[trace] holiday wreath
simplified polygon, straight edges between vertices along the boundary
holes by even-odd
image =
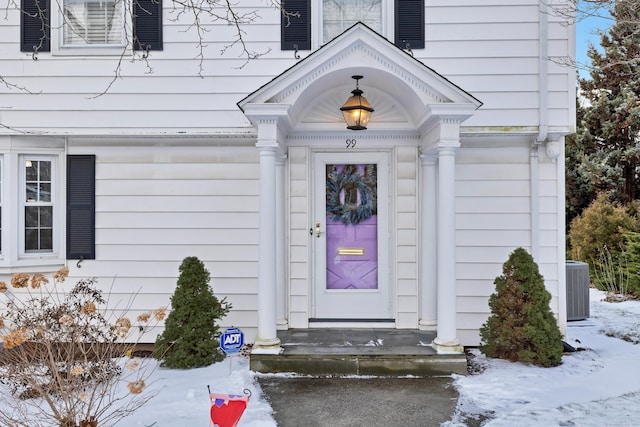
[[[354,225],[369,218],[374,214],[375,206],[374,207],[375,199],[372,189],[363,176],[359,174],[356,168],[351,165],[346,165],[338,174],[329,174],[327,178],[326,187],[326,213],[330,215],[332,220]],[[342,191],[346,191],[355,188],[361,197],[359,203],[354,204],[343,202],[339,199]]]

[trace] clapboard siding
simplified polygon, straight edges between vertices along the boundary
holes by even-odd
[[[216,196],[221,197],[242,194],[253,196],[258,195],[259,183],[254,180],[226,179],[223,181],[209,181],[206,186],[194,186],[191,180],[173,181],[175,180],[160,180],[156,179],[150,180],[139,180],[133,181],[121,179],[122,180],[103,180],[97,183],[96,193],[105,197],[122,195],[125,190],[130,197],[166,194],[177,194],[183,196]],[[157,185],[161,182],[162,186]]]
[[[235,5],[240,12],[256,10],[261,18],[244,28],[248,49],[267,53],[259,59],[245,64],[236,46],[223,55],[219,52],[233,41],[234,29],[222,22],[209,22],[202,16],[205,31],[202,64],[198,58],[199,50],[188,14],[177,19],[169,1],[164,3],[164,50],[152,52],[148,66],[143,61],[121,61],[120,78],[113,80],[118,56],[97,56],[67,55],[57,52],[38,54],[38,61],[19,51],[19,14],[13,4],[6,9],[7,19],[0,22],[0,53],[3,58],[3,77],[19,86],[29,88],[35,95],[2,86],[0,92],[8,108],[2,111],[2,133],[10,133],[11,129],[58,134],[95,134],[211,133],[218,129],[250,128],[250,124],[238,110],[236,102],[297,62],[291,52],[280,50],[280,12],[268,4],[252,0]],[[538,117],[537,76],[538,64],[539,4],[535,1],[509,1],[478,0],[454,2],[428,1],[425,7],[425,48],[414,51],[417,58],[481,100],[485,104],[465,125],[471,127],[537,126]],[[550,125],[565,129],[571,126],[572,90],[567,83],[568,70],[549,63],[551,99]],[[571,44],[567,42],[572,27],[563,25],[559,18],[549,14],[549,56],[556,57],[572,55]]]
[[[111,212],[141,212],[146,213],[155,212],[159,213],[166,212],[172,212],[176,213],[185,212],[191,213],[216,211],[221,212],[258,212],[258,202],[255,196],[224,195],[220,196],[190,196],[174,194],[163,197],[154,198],[136,195],[127,195],[101,196],[96,203],[96,212],[103,212],[107,210]]]
[[[257,10],[261,18],[244,30],[248,49],[266,54],[246,64],[236,46],[223,55],[219,52],[233,41],[233,28],[221,22],[205,22],[203,61],[188,16],[177,19],[170,2],[164,2],[164,50],[151,52],[150,62],[123,60],[119,72],[122,78],[114,79],[118,56],[87,56],[62,52],[40,53],[37,62],[19,49],[19,13],[12,4],[5,12],[8,19],[0,21],[0,53],[3,77],[17,87],[0,86],[3,108],[0,112],[0,134],[33,135],[33,148],[45,147],[51,142],[38,135],[65,137],[68,154],[96,154],[96,259],[69,263],[72,279],[96,276],[102,287],[121,299],[136,292],[133,314],[166,305],[174,290],[181,259],[192,254],[201,258],[211,273],[213,290],[235,306],[223,323],[244,328],[251,341],[257,322],[259,196],[260,169],[254,129],[235,103],[298,63],[292,52],[280,50],[280,12],[261,0],[244,0],[236,5],[240,12]],[[488,316],[487,299],[509,253],[518,246],[531,248],[531,145],[539,127],[540,2],[532,0],[428,0],[425,5],[425,48],[413,50],[414,57],[484,103],[464,125],[462,147],[456,152],[456,274],[459,338],[466,345],[477,342],[477,329]],[[397,327],[416,327],[420,312],[419,272],[422,181],[416,140],[393,148],[390,167],[391,273]],[[307,327],[312,302],[313,262],[309,233],[312,203],[312,152],[303,135],[288,146],[285,176],[286,229],[285,302],[285,310],[290,327]],[[538,158],[539,265],[558,309],[559,242],[558,165],[548,159],[541,148]],[[574,129],[572,71],[550,61],[546,63],[548,90],[548,126],[553,132],[568,133]],[[573,55],[571,28],[548,14],[548,56],[560,57]],[[301,52],[303,59],[314,51]],[[474,137],[476,133],[495,136]]]
[[[207,147],[107,146],[90,147],[78,145],[69,148],[69,152],[80,153],[90,150],[96,154],[96,260],[69,264],[72,280],[82,277],[96,277],[102,288],[114,294],[113,301],[127,292],[136,294],[131,306],[133,314],[168,305],[179,274],[178,268],[183,258],[189,256],[198,256],[210,271],[212,288],[216,294],[232,303],[234,310],[222,323],[247,328],[251,337],[257,305],[258,243],[258,157],[254,148]]]
[[[418,155],[416,147],[396,147],[394,155],[394,176],[395,187],[389,196],[396,197],[392,204],[395,208],[396,226],[395,234],[396,252],[392,259],[396,259],[395,272],[397,293],[396,308],[396,324],[401,328],[414,327],[418,318],[418,248],[415,240],[404,240],[399,236],[400,230],[414,235],[418,235],[418,223],[417,219],[418,205],[417,192],[418,170]],[[402,281],[402,287],[398,284]]]
[[[311,205],[309,194],[312,194],[310,184],[310,154],[308,148],[302,147],[290,147],[288,151],[289,166],[288,171],[288,189],[290,233],[288,252],[290,256],[287,271],[290,282],[290,299],[286,302],[289,309],[289,326],[294,328],[307,327],[310,314],[308,309],[311,296],[310,291],[311,278],[310,274],[309,245],[309,217]]]
[[[558,273],[557,262],[559,258],[557,235],[558,229],[557,214],[557,163],[549,161],[540,152],[538,163],[531,163],[531,147],[514,141],[514,146],[497,148],[481,147],[464,147],[459,152],[456,170],[456,218],[457,224],[456,247],[456,261],[457,298],[459,338],[469,346],[477,342],[477,328],[489,314],[487,299],[495,291],[493,283],[496,277],[502,274],[502,265],[515,248],[520,247],[531,250],[531,167],[537,167],[539,179],[537,187],[540,231],[538,240],[539,248],[537,262],[548,289],[555,298],[558,292]]]

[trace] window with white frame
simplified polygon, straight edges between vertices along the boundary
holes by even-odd
[[[286,10],[290,14],[282,14],[281,21],[281,50],[312,50],[328,42],[355,24],[361,22],[402,49],[425,49],[425,0],[286,0]]]
[[[53,191],[54,187],[55,165],[53,158],[24,156],[21,163],[23,167],[21,183],[21,192],[23,196],[23,206],[22,227],[24,231],[23,240],[23,250],[25,254],[38,253],[51,253],[54,249],[54,202]]]
[[[322,0],[322,9],[323,43],[330,41],[345,30],[358,22],[362,22],[378,33],[382,33],[382,0]]]
[[[44,153],[33,154],[10,152],[0,153],[0,275],[17,267],[60,265],[66,259],[95,259],[95,155],[68,155],[64,157],[61,149],[47,149]]]
[[[20,39],[20,51],[34,53],[49,52],[62,55],[112,54],[119,54],[127,42],[131,42],[133,50],[142,51],[161,51],[163,47],[162,22],[162,0],[58,0],[51,11],[52,0],[21,0],[22,8]]]
[[[63,45],[68,46],[105,45],[110,46],[121,46],[125,44],[124,23],[124,0],[63,0]]]

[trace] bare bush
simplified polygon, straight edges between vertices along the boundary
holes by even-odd
[[[613,255],[606,246],[601,250],[600,263],[596,266],[595,273],[595,281],[598,288],[606,292],[606,297],[603,299],[608,302],[619,302],[626,301],[633,298],[630,288],[630,279],[632,274],[625,249]]]
[[[52,287],[46,277],[38,273],[31,276],[23,273],[13,275],[10,286],[0,281],[0,337],[5,347],[0,349],[0,425],[13,426],[105,427],[113,425],[143,405],[157,393],[148,389],[149,376],[156,365],[153,360],[133,357],[136,343],[132,338],[134,331],[143,332],[150,327],[149,321],[163,321],[166,308],[142,314],[136,320],[138,327],[133,327],[130,319],[126,317],[126,307],[117,317],[98,288],[95,279],[81,279],[70,289],[65,291],[62,284],[68,275],[66,266],[54,274]]]

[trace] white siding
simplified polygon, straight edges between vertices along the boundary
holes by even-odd
[[[174,291],[182,258],[195,255],[204,262],[211,275],[211,285],[217,297],[228,299],[234,309],[223,321],[223,325],[233,325],[247,330],[250,338],[256,325],[258,257],[258,158],[256,148],[202,147],[89,147],[73,146],[69,148],[71,154],[96,153],[96,260],[84,260],[77,267],[75,261],[70,261],[71,279],[95,276],[103,289],[110,292],[112,302],[127,300],[132,293],[137,293],[132,305],[132,317],[141,312],[167,305]],[[155,330],[148,338],[153,341],[159,330]]]
[[[304,147],[290,147],[288,152],[289,168],[289,206],[290,238],[288,251],[289,255],[289,288],[290,298],[287,302],[289,309],[289,326],[295,328],[304,328],[308,326],[310,299],[311,273],[309,239],[309,221],[311,204],[310,195],[309,162],[311,161],[309,149]]]
[[[90,135],[117,134],[143,135],[156,134],[186,135],[236,132],[240,129],[251,130],[250,125],[236,106],[236,102],[296,63],[293,52],[280,50],[280,14],[267,2],[251,0],[235,5],[239,11],[257,11],[261,18],[244,28],[248,50],[268,53],[256,60],[245,64],[236,45],[223,55],[219,52],[233,41],[233,28],[221,22],[203,24],[209,31],[204,33],[203,59],[200,65],[196,34],[189,29],[190,17],[186,15],[176,21],[171,2],[164,2],[164,50],[151,52],[149,62],[131,61],[127,54],[120,64],[120,78],[114,78],[119,59],[115,56],[86,56],[40,53],[36,62],[30,55],[19,51],[19,14],[12,4],[7,11],[8,19],[0,21],[0,53],[3,59],[2,76],[17,87],[0,86],[3,102],[0,120],[9,128],[0,128],[0,132],[11,133],[12,129],[53,134]],[[465,126],[478,131],[489,129],[538,129],[538,42],[539,2],[532,0],[503,1],[492,0],[426,1],[425,49],[414,50],[415,57],[485,103]],[[549,61],[548,65],[550,98],[550,127],[561,130],[573,129],[573,89],[570,85],[572,71]],[[549,56],[564,57],[573,54],[571,27],[563,25],[558,18],[549,14]]]
[[[33,147],[49,145],[43,136],[67,136],[68,154],[96,154],[96,261],[70,262],[72,278],[96,276],[104,288],[123,300],[138,291],[133,308],[135,313],[168,304],[177,280],[179,263],[185,256],[198,255],[210,270],[214,292],[234,305],[224,324],[244,328],[250,341],[257,322],[259,164],[257,150],[245,141],[227,140],[206,144],[190,137],[237,136],[252,139],[255,131],[235,103],[297,63],[292,51],[280,51],[280,13],[262,0],[244,0],[236,6],[245,11],[257,10],[261,19],[245,28],[248,49],[267,54],[245,65],[236,46],[223,55],[219,52],[233,41],[232,28],[222,22],[206,24],[202,63],[198,60],[199,50],[187,16],[175,22],[171,2],[164,2],[164,50],[151,52],[149,63],[124,57],[120,71],[122,78],[114,79],[118,56],[87,56],[40,53],[37,61],[19,50],[19,14],[13,4],[6,9],[7,19],[0,20],[0,75],[15,86],[0,85],[0,134],[32,135]],[[425,49],[414,50],[414,57],[484,103],[463,128],[465,139],[456,159],[456,270],[459,337],[464,345],[477,344],[477,330],[488,315],[487,299],[509,253],[519,246],[531,248],[530,137],[525,143],[509,135],[537,135],[539,120],[539,1],[529,0],[426,0]],[[398,327],[417,327],[419,300],[419,171],[416,141],[395,148],[392,169],[392,271]],[[308,327],[312,267],[309,242],[311,148],[294,146],[288,148],[286,184],[287,218],[286,310],[290,327]],[[559,237],[558,180],[558,166],[542,155],[539,160],[540,268],[553,295],[554,310],[558,312]],[[548,62],[549,130],[565,134],[573,130],[573,70]],[[549,56],[560,57],[573,55],[573,29],[549,14]],[[146,142],[109,142],[109,137],[144,138]],[[497,135],[491,142],[473,136],[478,133]],[[174,137],[172,142],[149,142],[156,137]]]
[[[392,206],[395,206],[395,256],[396,298],[396,323],[399,328],[415,328],[418,321],[418,231],[418,209],[417,186],[418,174],[417,147],[395,147],[395,200]]]
[[[514,142],[512,147],[488,148],[474,148],[464,147],[458,152],[456,171],[457,213],[456,258],[457,301],[459,337],[464,345],[477,345],[479,338],[477,330],[489,315],[488,298],[495,290],[494,279],[502,274],[502,266],[512,251],[520,246],[531,252],[531,223],[530,145]],[[540,155],[538,168],[540,180],[539,190],[540,216],[539,257],[536,261],[545,280],[546,287],[552,294],[552,309],[558,314],[557,233],[564,230],[557,230],[556,179],[557,164]]]

